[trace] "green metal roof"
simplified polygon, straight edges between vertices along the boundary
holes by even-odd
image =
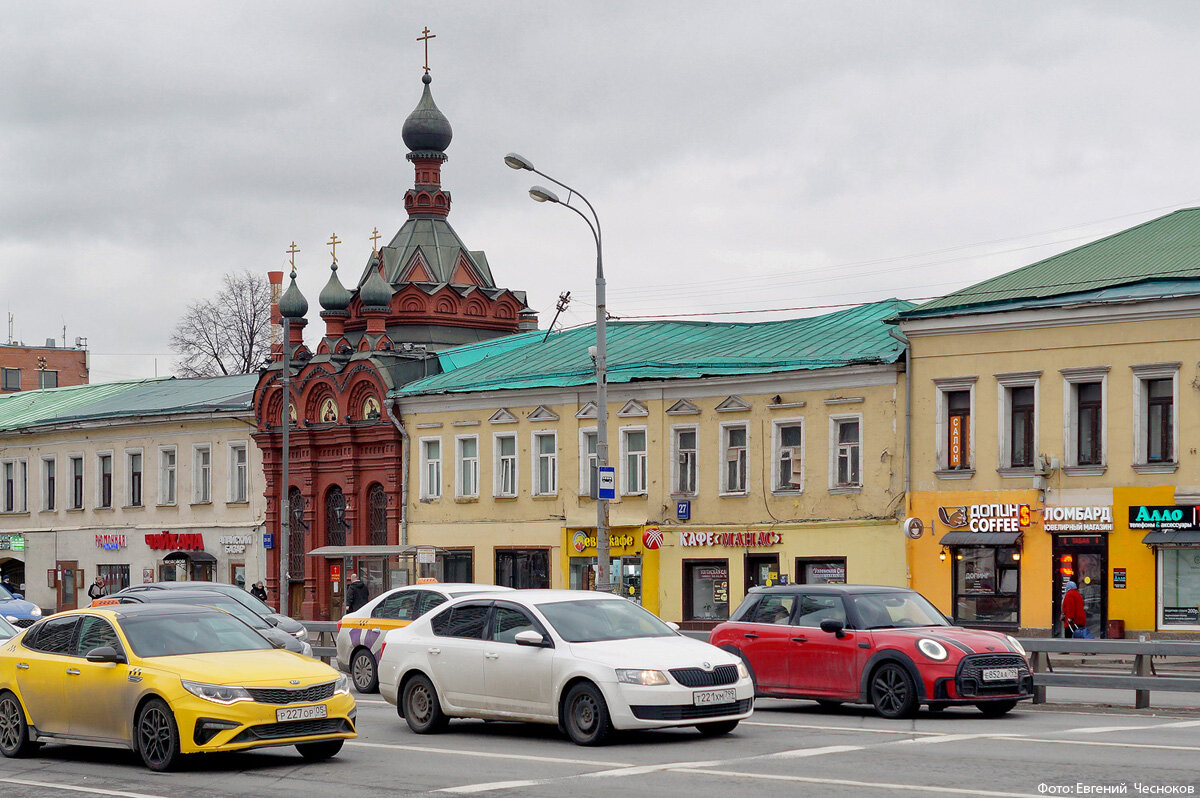
[[[660,321],[648,322],[612,322],[607,327],[608,356],[607,373],[609,382],[797,371],[862,364],[893,364],[903,356],[904,345],[892,336],[883,321],[913,304],[891,299],[820,316],[775,322],[731,323]],[[391,396],[581,385],[594,382],[594,369],[587,349],[595,343],[594,326],[553,333],[543,342],[545,332],[529,333],[448,350],[438,354],[444,373],[410,383],[392,392]]]
[[[446,219],[439,217],[414,216],[406,220],[389,244],[379,249],[384,263],[383,276],[389,284],[397,284],[402,273],[417,252],[421,253],[434,281],[438,283],[451,283],[459,257],[464,255],[480,276],[485,288],[494,288],[495,284],[484,252],[468,250],[456,232]],[[361,288],[373,270],[369,263],[362,273],[357,287]]]
[[[1014,308],[1053,298],[1082,298],[1091,292],[1152,281],[1179,282],[1200,279],[1200,208],[1180,210],[928,302],[898,315],[902,319]]]
[[[190,379],[160,378],[77,386],[16,393],[0,398],[0,430],[18,430],[63,423],[137,416],[248,410],[252,407],[253,394],[258,378],[257,374],[210,378]]]

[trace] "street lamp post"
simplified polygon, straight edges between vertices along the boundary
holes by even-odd
[[[553,192],[539,186],[532,187],[529,192],[531,198],[539,202],[550,202],[562,205],[573,211],[587,223],[596,244],[596,342],[593,355],[596,379],[597,429],[597,590],[611,592],[615,586],[610,580],[609,504],[607,499],[600,497],[600,475],[608,463],[607,417],[608,404],[607,399],[606,286],[603,270],[601,229],[598,217],[590,202],[576,190],[548,175],[535,169],[531,162],[516,153],[508,153],[503,160],[513,169],[532,171],[568,191],[568,198],[564,202]],[[570,203],[572,196],[578,197],[588,208],[591,218]]]

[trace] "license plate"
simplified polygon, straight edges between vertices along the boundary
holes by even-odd
[[[983,669],[981,678],[985,681],[1015,681],[1018,677],[1018,670],[1015,668],[994,668],[990,669]]]
[[[324,705],[282,708],[277,710],[277,721],[282,722],[323,718],[327,717],[327,707]]]
[[[725,690],[701,691],[693,693],[693,701],[694,705],[699,706],[716,704],[731,703],[735,701],[735,689],[723,689]]]

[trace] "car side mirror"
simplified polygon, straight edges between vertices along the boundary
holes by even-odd
[[[127,661],[125,656],[110,646],[102,646],[93,649],[86,653],[86,657],[87,661],[97,663],[124,663]]]
[[[838,619],[828,618],[820,621],[820,629],[824,632],[833,634],[839,639],[845,637],[844,622]]]
[[[13,597],[18,600],[22,600],[24,599],[24,595],[20,593],[16,592],[12,592]]]
[[[274,615],[269,615],[264,617],[264,620],[273,627],[278,627],[280,623],[280,619]]]
[[[518,645],[536,647],[548,647],[548,642],[545,636],[541,633],[535,630],[526,630],[516,633],[514,640]]]
[[[679,624],[671,621],[665,621],[666,625],[674,631],[679,632],[680,628]]]

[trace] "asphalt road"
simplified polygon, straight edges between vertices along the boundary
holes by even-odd
[[[336,760],[306,765],[292,748],[196,758],[171,775],[150,773],[128,751],[48,745],[30,759],[0,761],[0,782],[4,798],[86,795],[131,798],[365,796],[427,793],[562,798],[647,796],[691,798],[733,796],[883,796],[902,795],[1021,796],[1099,794],[1088,787],[1124,785],[1124,795],[1198,794],[1200,786],[1200,712],[1171,708],[1138,712],[1112,708],[1050,705],[1034,708],[1026,702],[1005,718],[988,720],[969,708],[922,715],[912,721],[887,721],[855,706],[828,713],[808,702],[760,700],[753,716],[728,737],[707,740],[690,729],[628,734],[609,746],[588,749],[571,745],[551,727],[458,720],[442,735],[415,736],[379,696],[359,696],[359,739],[348,743]],[[1139,793],[1137,784],[1155,790]]]

